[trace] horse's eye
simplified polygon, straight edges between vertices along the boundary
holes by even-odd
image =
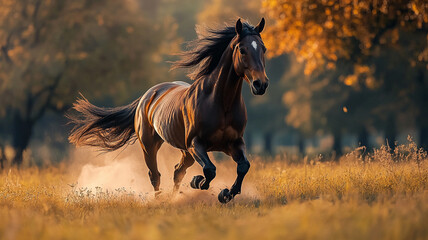
[[[241,48],[239,48],[240,54],[246,54],[246,53],[245,49]]]

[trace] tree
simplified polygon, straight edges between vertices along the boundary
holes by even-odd
[[[255,23],[259,22],[261,17],[260,11],[262,6],[261,5],[261,1],[257,0],[211,0],[206,2],[204,6],[202,11],[197,15],[198,23],[208,25],[208,23],[212,23],[221,24],[235,21],[240,17],[248,20]]]
[[[386,126],[384,130],[391,143],[395,140],[397,121],[397,114],[399,110],[409,113],[404,107],[404,102],[416,107],[417,117],[419,126],[421,130],[421,143],[425,146],[426,132],[427,100],[425,96],[428,84],[426,77],[428,58],[427,42],[428,22],[428,5],[423,1],[413,0],[391,1],[381,1],[361,0],[357,1],[343,0],[339,1],[319,0],[290,1],[286,0],[270,0],[264,2],[264,10],[275,23],[266,32],[266,42],[272,56],[287,53],[294,53],[298,60],[305,63],[305,73],[317,75],[325,70],[340,73],[326,80],[325,86],[337,85],[341,92],[327,98],[332,98],[336,97],[335,102],[360,104],[359,112],[368,111],[370,116],[376,115],[376,119],[372,118],[369,122],[378,126]],[[354,100],[367,95],[373,96],[376,101],[364,103],[360,98],[359,103]],[[361,129],[360,140],[365,141],[366,126],[356,126]],[[326,108],[322,115],[332,113]],[[339,115],[332,119],[341,119]],[[415,73],[420,74],[416,78]]]
[[[331,69],[339,58],[348,59],[356,63],[360,63],[376,52],[373,51],[376,46],[396,41],[398,37],[387,39],[383,38],[396,28],[410,33],[416,31],[426,34],[428,19],[428,6],[425,1],[413,0],[387,1],[361,0],[357,1],[345,0],[338,1],[324,0],[305,0],[296,2],[289,0],[270,0],[264,2],[264,10],[274,22],[266,34],[266,41],[271,48],[270,55],[277,55],[290,52],[294,52],[300,61],[305,61],[306,65],[305,72],[309,74],[317,68],[327,64]],[[421,48],[415,49],[419,54],[415,55],[415,60],[423,61],[427,64],[428,51],[426,41]]]
[[[339,63],[341,70],[331,71],[324,71],[316,75],[307,76],[303,76],[303,66],[294,62],[293,64],[301,67],[295,74],[281,80],[287,83],[286,91],[283,100],[289,111],[286,117],[286,122],[300,131],[306,137],[322,136],[331,133],[333,138],[333,150],[339,157],[342,153],[342,134],[348,134],[357,135],[359,143],[363,146],[370,147],[368,141],[368,130],[375,126],[376,115],[373,114],[375,103],[380,101],[380,97],[375,91],[368,89],[356,89],[345,84],[341,78],[342,74],[353,71],[352,66],[343,63]]]
[[[140,94],[136,89],[143,89],[150,84],[166,77],[168,67],[157,64],[162,58],[162,47],[177,45],[174,34],[166,34],[172,31],[162,22],[154,23],[147,20],[139,13],[137,0],[124,3],[112,0],[95,1],[87,0],[50,1],[38,0],[27,1],[21,0],[1,0],[0,21],[0,42],[1,46],[0,67],[0,116],[4,121],[6,112],[13,118],[8,123],[12,128],[12,145],[15,150],[14,164],[21,164],[23,151],[27,148],[36,123],[49,111],[62,112],[67,109],[80,91],[89,97],[99,98],[106,94],[117,95],[116,101],[123,103]]]

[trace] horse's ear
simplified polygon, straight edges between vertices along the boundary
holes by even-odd
[[[255,30],[260,33],[263,31],[265,24],[265,20],[266,19],[262,18],[258,25],[255,27]]]
[[[238,35],[240,35],[242,32],[243,26],[240,18],[239,18],[236,23],[235,30]]]

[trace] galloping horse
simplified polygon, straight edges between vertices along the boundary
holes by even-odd
[[[245,155],[245,146],[243,135],[247,120],[246,108],[241,93],[243,81],[247,81],[254,95],[263,95],[268,85],[268,79],[266,75],[264,55],[266,50],[260,35],[266,22],[263,17],[259,24],[254,27],[238,19],[235,26],[217,30],[208,30],[208,34],[199,38],[194,44],[194,49],[184,53],[181,60],[175,63],[174,68],[189,68],[196,67],[192,75],[194,81],[192,85],[182,82],[171,82],[158,84],[151,88],[141,97],[129,105],[115,108],[102,108],[94,106],[83,97],[74,104],[74,109],[81,113],[81,116],[68,116],[75,125],[69,138],[70,142],[76,145],[96,146],[108,151],[116,150],[138,138],[144,153],[145,161],[149,169],[149,176],[155,191],[159,193],[160,175],[157,166],[156,154],[164,141],[181,150],[182,157],[174,172],[174,190],[178,189],[187,169],[196,161],[202,166],[204,176],[194,176],[190,184],[192,188],[206,190],[216,175],[216,168],[206,152],[221,151],[232,157],[237,164],[237,178],[230,190],[224,188],[217,197],[221,203],[227,203],[240,193],[243,180],[251,165]]]

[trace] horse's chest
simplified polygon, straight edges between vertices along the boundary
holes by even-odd
[[[199,118],[200,120],[197,125],[197,128],[199,132],[198,135],[206,141],[210,145],[208,149],[213,149],[217,150],[222,149],[230,143],[233,142],[242,137],[245,128],[246,122],[246,114],[245,109],[240,105],[235,106],[237,107],[231,109],[230,111],[226,112],[220,107],[207,108],[200,112]]]
[[[210,137],[210,142],[215,143],[221,143],[235,140],[239,138],[239,132],[231,126],[227,126],[226,128],[222,129],[218,129],[214,131]]]
[[[227,116],[224,118],[220,118],[216,125],[216,127],[214,127],[210,133],[209,139],[212,144],[220,146],[221,145],[227,144],[236,140],[243,136],[242,135],[245,125],[245,120],[239,118]]]

